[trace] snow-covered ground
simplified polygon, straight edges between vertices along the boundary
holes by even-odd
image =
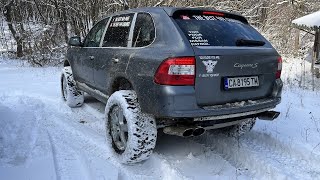
[[[72,179],[77,180],[86,179],[90,180],[119,179],[211,179],[320,179],[320,106],[319,79],[314,81],[316,91],[312,91],[312,78],[306,72],[310,64],[297,59],[285,59],[283,77],[285,84],[282,103],[277,108],[281,113],[280,117],[273,122],[259,121],[251,132],[239,139],[230,138],[216,132],[208,132],[199,138],[183,138],[165,135],[159,138],[155,152],[148,161],[134,165],[122,165],[116,161],[105,144],[104,123],[103,117],[104,105],[87,96],[86,103],[82,108],[71,109],[61,100],[59,80],[60,76],[60,68],[33,68],[19,62],[0,59],[0,179],[7,180],[42,179]]]

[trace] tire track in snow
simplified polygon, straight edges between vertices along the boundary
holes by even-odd
[[[53,143],[55,147],[55,153],[58,157],[58,165],[61,174],[62,174],[61,179],[95,179],[99,178],[92,174],[92,168],[97,169],[103,168],[89,166],[98,159],[106,162],[101,164],[105,166],[110,158],[107,154],[107,151],[104,147],[104,141],[102,137],[97,134],[91,132],[87,132],[88,129],[82,127],[78,128],[79,124],[73,123],[69,116],[58,114],[53,114],[46,119],[51,119],[46,123],[50,124],[48,130],[51,135]],[[99,173],[100,178],[117,179],[118,175],[118,173],[117,169],[112,169],[109,176],[104,173]],[[114,172],[117,173],[115,176]],[[82,133],[81,128],[83,131]]]
[[[57,180],[61,180],[61,176],[60,169],[58,164],[58,160],[56,151],[55,147],[53,143],[52,137],[50,135],[48,131],[47,130],[47,134],[49,141],[49,142],[51,149],[53,160],[54,167]]]
[[[87,157],[95,157],[95,160],[104,161],[108,162],[107,151],[103,148],[104,144],[104,138],[92,132],[87,134],[88,129],[83,132],[80,132],[82,127],[78,128],[79,124],[78,122],[72,124],[72,122],[66,122],[75,119],[71,116],[74,115],[64,108],[60,108],[60,103],[55,100],[39,98],[22,94],[6,94],[6,96],[2,96],[1,99],[3,103],[7,103],[15,108],[16,104],[23,103],[24,109],[28,110],[37,116],[38,129],[39,128],[46,132],[41,134],[46,137],[48,144],[48,149],[52,157],[53,168],[57,179],[84,179],[71,177],[64,169],[69,165],[65,158],[67,154],[63,151],[68,151],[69,154],[74,154],[79,151],[89,154]],[[109,176],[100,177],[98,178],[117,179],[110,177],[115,174],[111,172]],[[80,155],[72,159],[75,159],[79,162],[84,162]],[[86,171],[88,167],[81,167],[77,168]],[[117,172],[117,170],[112,167],[109,171]],[[100,165],[106,165],[102,162],[99,162]],[[85,179],[97,179],[89,177]],[[92,168],[99,168],[99,166],[95,166]],[[98,139],[102,139],[102,143],[98,140]],[[100,168],[107,167],[109,166],[103,166]],[[64,161],[65,163],[60,163]]]
[[[95,179],[90,170],[90,167],[86,166],[87,165],[86,158],[86,157],[88,157],[81,153],[81,150],[77,150],[72,147],[72,145],[68,144],[65,142],[60,140],[57,136],[57,134],[49,134],[50,142],[52,145],[52,150],[57,171],[58,173],[59,171],[59,178],[57,179],[88,179],[86,180]]]
[[[154,153],[153,156],[157,159],[156,162],[159,162],[161,171],[163,172],[162,174],[162,178],[165,179],[172,179],[176,180],[181,179],[186,180],[190,179],[183,175],[182,171],[180,170],[171,163],[170,160],[169,160],[162,155],[160,154]]]
[[[262,158],[258,157],[252,150],[242,147],[241,142],[233,138],[230,138],[220,134],[211,134],[211,132],[207,132],[203,137],[195,138],[195,140],[209,148],[212,151],[218,154],[227,161],[233,166],[240,171],[241,171],[247,175],[252,178],[267,179],[285,179],[286,175],[284,174],[276,168],[269,164],[264,162]]]
[[[306,179],[320,178],[320,172],[319,165],[316,164],[317,160],[312,160],[301,155],[301,153],[293,153],[289,151],[290,148],[286,145],[273,138],[269,139],[264,136],[260,136],[258,132],[252,132],[241,138],[239,140],[227,137],[223,135],[209,132],[203,137],[198,138],[195,140],[208,147],[213,151],[218,153],[238,169],[247,169],[249,174],[256,178],[277,179],[281,178]]]
[[[157,155],[167,163],[171,169],[175,170],[177,174],[180,174],[183,179],[202,179],[206,180],[221,179],[248,179],[252,176],[248,176],[244,171],[236,169],[232,164],[221,157],[218,153],[214,152],[209,148],[202,143],[200,143],[192,138],[185,138],[174,136],[166,135],[161,133],[155,152],[156,156]]]
[[[308,175],[310,179],[320,179],[320,159],[317,154],[305,153],[309,152],[301,147],[297,148],[293,148],[282,142],[273,138],[270,136],[253,131],[253,132],[249,134],[243,139],[242,144],[248,148],[252,149],[265,157],[266,161],[276,165],[280,169],[284,170],[293,174],[299,179],[306,179]]]

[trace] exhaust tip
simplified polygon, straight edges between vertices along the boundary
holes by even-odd
[[[195,128],[195,130],[193,132],[193,136],[198,136],[202,135],[205,131],[205,129],[201,127],[197,127],[199,128]]]
[[[267,111],[263,113],[258,116],[259,119],[262,120],[267,120],[271,121],[277,118],[278,118],[278,117],[280,114],[280,112],[274,111]]]
[[[183,132],[182,136],[185,137],[191,137],[189,136],[193,135],[194,132],[192,128],[188,129],[187,129]]]
[[[280,114],[280,112],[275,112],[273,118],[274,119],[278,118],[278,117]]]

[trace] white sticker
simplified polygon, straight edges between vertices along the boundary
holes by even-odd
[[[130,22],[113,22],[115,23],[111,23],[110,27],[129,27],[130,26]]]
[[[193,15],[192,18],[195,18],[193,19],[201,21],[208,20],[212,21],[216,20],[230,22],[241,24],[242,24],[244,23],[239,20],[230,18],[229,18],[217,16],[201,15]]]
[[[219,61],[207,60],[206,61],[202,61],[203,64],[205,65],[207,73],[213,73],[213,71],[215,67],[218,62]]]
[[[203,37],[202,33],[201,33],[198,31],[188,31],[189,41],[190,42],[192,46],[207,46],[211,44],[209,44],[207,39],[203,39]]]
[[[218,20],[214,17],[216,16],[212,16],[200,15],[193,15],[192,17],[197,20]]]
[[[123,17],[116,17],[114,21],[117,22],[125,22],[130,20],[130,16],[125,16]]]
[[[199,77],[202,78],[209,78],[218,77],[221,75],[218,73],[214,74],[199,74]]]
[[[110,23],[110,27],[129,27],[130,25],[130,16],[120,16],[122,17],[117,17],[113,19],[111,25]]]
[[[220,59],[220,56],[200,56],[198,57],[202,60],[213,60]]]

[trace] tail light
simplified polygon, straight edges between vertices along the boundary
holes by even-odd
[[[278,57],[277,62],[278,60],[278,65],[276,75],[276,79],[277,79],[281,78],[282,64],[282,58],[280,57]]]
[[[171,58],[166,60],[162,62],[158,68],[154,77],[154,82],[161,85],[175,85],[179,86],[188,85],[192,85],[193,87],[195,80],[195,58],[193,57],[179,57],[175,58]]]

